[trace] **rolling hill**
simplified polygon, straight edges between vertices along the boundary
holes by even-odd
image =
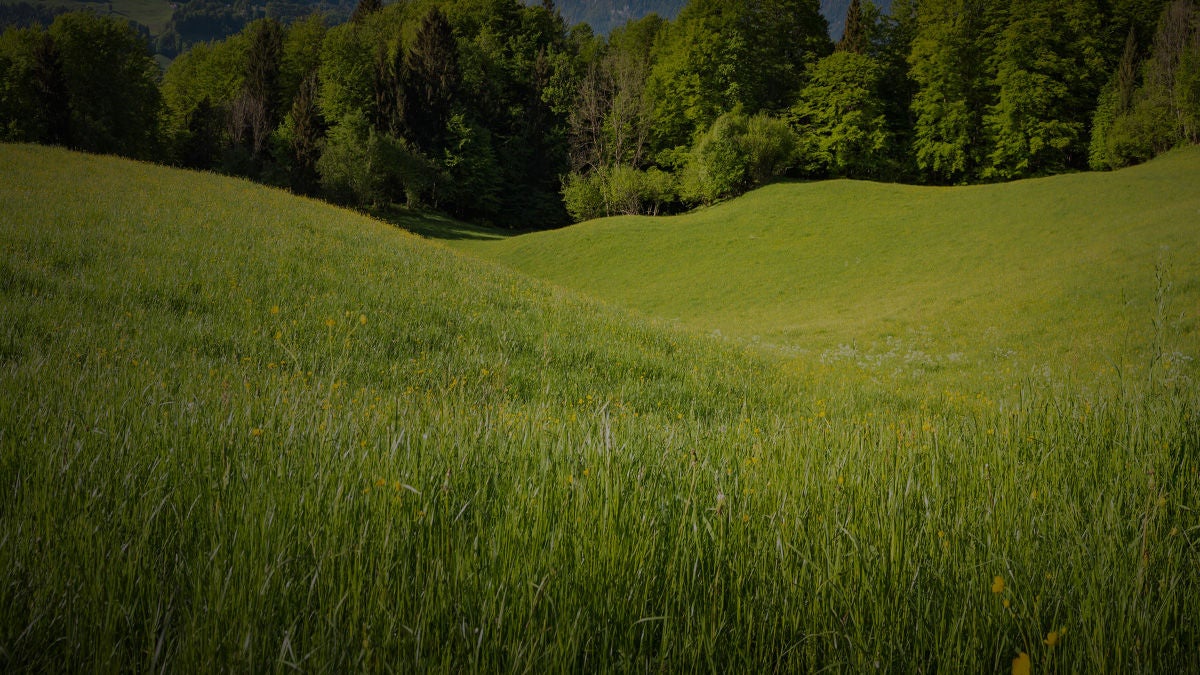
[[[950,369],[992,368],[1002,362],[1024,370],[1046,366],[1086,373],[1104,371],[1128,356],[1129,348],[1166,340],[1190,359],[1200,353],[1200,237],[1198,233],[1200,147],[1175,152],[1146,165],[1113,173],[1068,175],[1008,184],[955,188],[934,188],[847,181],[773,185],[715,207],[672,218],[613,218],[502,240],[462,240],[457,244],[522,271],[650,315],[678,321],[695,329],[755,341],[788,351],[894,365],[907,357]]]
[[[1193,379],[1160,359],[1110,373],[1099,383],[985,367],[946,371],[936,387],[887,378],[857,364],[795,351],[784,360],[688,329],[733,317],[790,340],[879,330],[861,307],[895,307],[898,322],[964,320],[966,334],[978,330],[982,311],[1033,298],[1036,284],[1113,319],[1107,293],[1127,284],[1129,312],[1143,312],[1146,266],[1165,242],[1174,248],[1172,308],[1191,312],[1195,198],[1179,188],[1194,176],[1195,153],[1176,153],[1139,170],[991,188],[939,191],[853,184],[781,185],[685,218],[599,222],[541,236],[472,244],[569,282],[591,279],[602,302],[348,211],[239,180],[42,147],[0,145],[0,579],[0,672],[499,672],[504,671],[989,672],[1029,663],[1038,672],[1195,672],[1200,666],[1200,579],[1195,514],[1200,507],[1200,399]],[[756,291],[739,271],[762,283],[777,274],[830,289],[799,292],[815,319],[777,299],[786,283]],[[1029,351],[1047,354],[1085,323],[1027,335]],[[1079,259],[1050,256],[1065,229],[1088,228]],[[685,327],[634,316],[616,305],[641,299]],[[1034,309],[1062,324],[1091,318],[1048,299]],[[1091,301],[1071,284],[1109,277]],[[400,225],[446,228],[433,217],[406,214]],[[755,308],[724,308],[725,285]],[[991,248],[963,261],[959,256],[976,240]],[[1044,195],[1079,192],[1058,210]],[[999,280],[991,258],[1019,266]],[[645,290],[622,296],[616,274]],[[878,209],[910,208],[889,221]],[[1129,245],[1128,228],[1152,251]],[[546,261],[566,255],[578,270]]]

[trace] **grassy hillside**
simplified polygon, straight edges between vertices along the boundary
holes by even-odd
[[[847,359],[889,370],[909,366],[951,370],[955,381],[997,369],[1025,373],[1046,368],[1088,377],[1147,355],[1140,347],[1165,341],[1193,358],[1200,352],[1200,202],[1200,147],[1169,154],[1150,164],[1114,173],[1069,175],[1008,184],[958,188],[936,188],[843,181],[773,185],[713,208],[673,218],[612,218],[502,241],[462,240],[460,245],[529,273],[651,315],[677,320],[689,326],[834,359]]]
[[[25,146],[0,146],[0,578],[1,671],[614,671],[1004,671],[1023,652],[1039,671],[1195,671],[1200,665],[1199,403],[1194,386],[1157,364],[1112,376],[1103,390],[1013,378],[987,394],[897,388],[841,361],[793,369],[729,343],[644,320],[342,210],[227,178]]]

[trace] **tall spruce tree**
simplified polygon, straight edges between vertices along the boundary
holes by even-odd
[[[447,125],[457,99],[461,81],[456,40],[451,26],[445,14],[436,6],[426,14],[417,33],[412,47],[404,58],[402,115],[407,136],[417,148],[433,159],[439,158],[445,149]]]
[[[313,72],[302,82],[289,114],[291,159],[289,170],[289,178],[291,189],[295,192],[308,195],[315,194],[319,187],[319,176],[317,170],[317,163],[320,157],[320,145],[324,132],[324,125],[317,106],[317,99],[319,88],[317,72]]]
[[[852,0],[847,11],[843,36],[836,46],[837,51],[847,51],[858,54],[864,54],[868,47],[868,36],[860,0]]]
[[[51,34],[40,31],[34,42],[32,55],[31,80],[36,99],[35,119],[32,124],[37,130],[37,141],[55,145],[69,144],[71,135],[70,97],[60,52]]]
[[[283,40],[283,28],[277,20],[268,18],[256,22],[247,28],[249,40],[242,91],[231,107],[229,128],[235,144],[249,150],[252,157],[256,162],[262,159],[270,133],[274,130],[280,120],[280,94],[279,79]]]
[[[382,9],[382,0],[359,0],[352,13],[349,21],[354,24],[362,24],[371,15]]]

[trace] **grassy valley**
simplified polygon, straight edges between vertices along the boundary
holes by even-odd
[[[1196,323],[1200,302],[1200,197],[1194,179],[1200,172],[1200,150],[1191,147],[1146,165],[1113,173],[1076,174],[1000,185],[942,188],[846,181],[776,184],[720,205],[673,218],[620,217],[506,239],[457,239],[454,244],[531,274],[703,332],[716,332],[812,359],[847,360],[880,372],[920,374],[949,370],[952,382],[974,379],[998,371],[1026,375],[1048,369],[1058,376],[1092,380],[1154,357],[1154,349],[1193,355],[1200,340]]]
[[[660,220],[613,220],[504,240],[455,240],[468,254],[343,209],[228,178],[33,146],[0,145],[0,475],[0,667],[3,671],[784,671],[1006,672],[1029,661],[1037,672],[1184,671],[1200,669],[1200,475],[1200,403],[1194,381],[1196,281],[1195,197],[1183,187],[1198,155],[1178,152],[1141,169],[959,191],[843,183],[776,186],[692,215]],[[891,337],[929,357],[899,374],[882,351]],[[1155,298],[1155,264],[1170,273],[1171,289]],[[400,224],[432,232],[435,219],[415,216]]]

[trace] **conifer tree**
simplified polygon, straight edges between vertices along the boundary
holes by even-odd
[[[860,0],[852,0],[847,12],[843,36],[836,46],[838,51],[847,51],[859,54],[864,54],[868,46],[868,37]]]
[[[265,148],[267,139],[279,122],[279,77],[283,38],[282,27],[277,20],[269,18],[258,21],[249,28],[250,42],[245,69],[245,76],[242,91],[231,107],[230,131],[235,144],[249,149],[255,160],[260,159]]]
[[[458,61],[457,46],[451,25],[443,12],[435,6],[425,17],[417,33],[413,46],[404,58],[402,115],[409,140],[433,159],[445,150],[446,128],[457,96],[461,78]]]
[[[319,178],[316,166],[320,156],[320,142],[325,130],[317,106],[317,95],[319,90],[317,73],[313,72],[302,82],[289,115],[291,135],[290,139],[291,153],[290,182],[292,190],[300,194],[314,194],[319,186]]]
[[[361,24],[372,14],[382,9],[382,0],[359,0],[350,17],[350,22],[354,24]]]
[[[41,32],[37,37],[33,47],[31,78],[36,97],[37,119],[34,123],[41,142],[57,145],[64,145],[70,142],[71,123],[70,114],[70,95],[67,84],[60,52],[52,36],[48,33]]]

